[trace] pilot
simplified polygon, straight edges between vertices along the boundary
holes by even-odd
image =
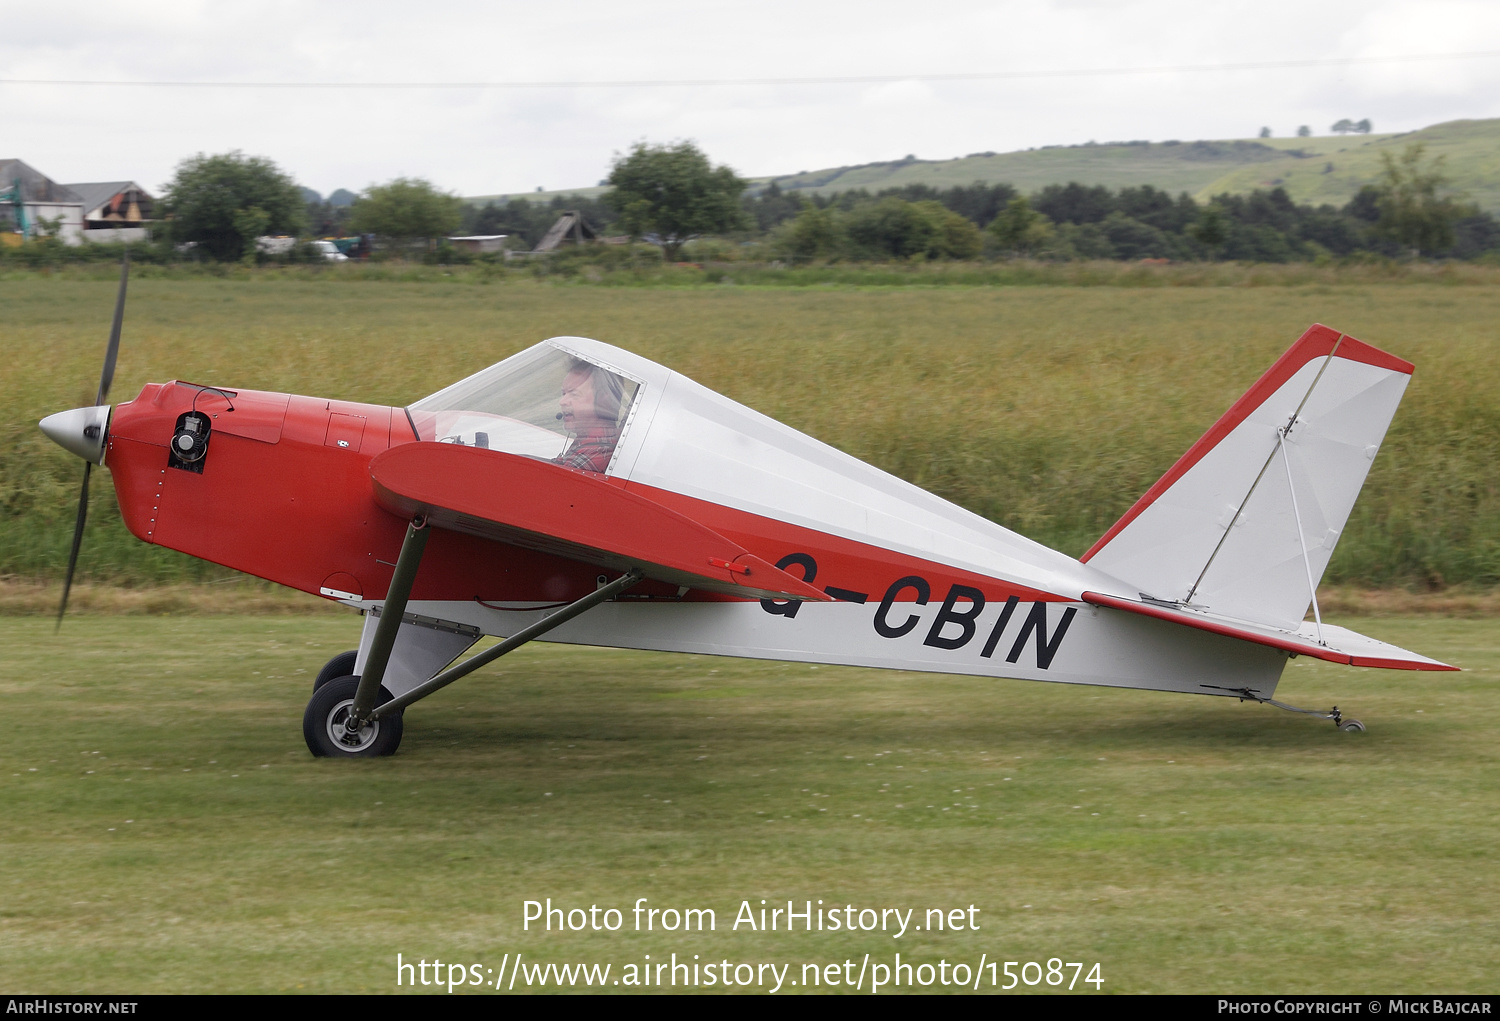
[[[608,467],[620,435],[619,418],[624,392],[621,380],[615,375],[600,367],[584,361],[575,361],[564,377],[558,415],[572,439],[565,451],[555,462],[568,467],[602,473]]]

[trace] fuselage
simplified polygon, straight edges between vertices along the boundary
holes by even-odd
[[[403,408],[174,381],[147,385],[132,402],[81,408],[48,416],[41,429],[69,451],[110,469],[126,525],[138,538],[356,608],[367,615],[353,672],[401,697],[447,681],[438,673],[483,635],[591,645],[1140,688],[1269,700],[1290,656],[1396,669],[1445,670],[1449,665],[1302,616],[1410,375],[1411,364],[1315,324],[1080,561],[1040,545],[628,351],[581,337],[552,337]],[[404,550],[409,587],[392,581]],[[403,608],[399,624],[386,624],[386,601]],[[1277,455],[1285,475],[1262,486]]]
[[[743,442],[734,448],[743,495],[708,498],[715,474],[697,461],[689,480],[671,482],[671,444],[702,451],[714,398],[739,414],[754,414],[683,379],[684,407],[709,400],[694,418],[658,405],[656,424],[639,423],[629,470],[604,476],[606,481],[679,512],[834,597],[833,603],[743,599],[648,581],[556,630],[550,641],[1197,691],[1206,677],[1272,692],[1286,658],[1282,653],[1082,604],[1081,591],[1100,584],[1087,565],[1024,539],[767,419],[729,423],[771,450],[760,458]],[[125,522],[138,538],[312,594],[368,610],[384,600],[408,522],[377,504],[369,471],[372,458],[396,445],[425,442],[403,408],[172,381],[150,385],[110,415],[106,455]],[[597,587],[602,572],[596,565],[438,528],[428,542],[409,610],[486,634],[505,635]],[[209,439],[200,459],[184,463],[170,447],[187,416],[205,419]],[[830,471],[827,491],[798,502],[797,464],[806,472]],[[785,463],[789,496],[768,490]],[[818,513],[847,516],[831,527],[816,527]],[[757,464],[774,466],[763,480],[749,474]],[[789,507],[784,515],[761,512],[780,501]],[[791,447],[785,461],[776,461],[777,444]]]

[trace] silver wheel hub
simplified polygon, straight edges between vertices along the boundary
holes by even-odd
[[[352,754],[365,750],[373,744],[379,735],[380,724],[378,720],[368,721],[357,731],[352,731],[345,725],[353,709],[354,701],[352,698],[337,703],[327,716],[325,724],[328,735],[334,746],[347,753]]]

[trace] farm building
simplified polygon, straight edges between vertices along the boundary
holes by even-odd
[[[73,244],[80,243],[83,230],[84,199],[69,187],[58,183],[18,159],[0,159],[0,233],[12,236],[33,237],[44,222],[57,221],[58,235],[64,241]]]
[[[77,183],[64,186],[80,196],[83,203],[83,238],[92,241],[146,241],[148,223],[154,219],[156,200],[140,186],[131,180],[118,182]]]
[[[579,244],[600,239],[597,231],[589,225],[578,211],[564,211],[532,251],[535,253],[551,252],[566,243]]]
[[[503,243],[509,235],[478,235],[449,237],[445,239],[458,250],[475,254],[481,254],[499,252],[503,250]]]

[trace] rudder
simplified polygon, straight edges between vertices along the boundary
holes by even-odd
[[[1299,627],[1413,371],[1412,364],[1322,325],[1313,325],[1081,559],[1138,588],[1143,595],[1228,617],[1295,630]]]

